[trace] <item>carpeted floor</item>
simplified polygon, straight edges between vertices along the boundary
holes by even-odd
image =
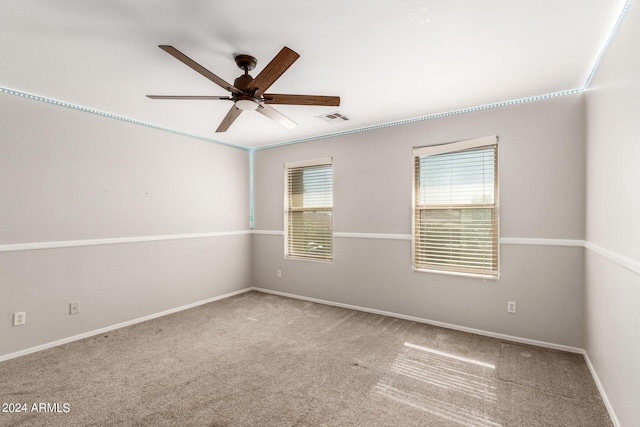
[[[103,426],[110,425],[173,426],[458,426],[486,427],[511,426],[608,426],[612,425],[582,356],[494,339],[402,320],[255,292],[251,292],[76,342],[0,363],[0,403],[4,410],[24,408],[27,412],[16,413],[0,412],[0,426]]]

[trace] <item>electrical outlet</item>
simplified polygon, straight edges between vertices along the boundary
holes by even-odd
[[[508,304],[507,309],[508,313],[516,313],[516,302],[514,301],[508,301]]]
[[[69,305],[69,310],[71,315],[80,313],[79,312],[79,303],[77,302],[71,302]]]
[[[15,326],[24,325],[26,322],[26,312],[15,312],[14,315],[13,326]]]
[[[278,269],[276,273],[277,277],[277,278],[281,278],[282,276],[282,271]]]

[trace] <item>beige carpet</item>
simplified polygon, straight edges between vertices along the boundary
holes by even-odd
[[[523,345],[402,320],[260,293],[250,292],[199,307],[23,357],[0,363],[0,403],[8,409],[8,404],[19,404],[27,413],[0,413],[0,426],[104,426],[108,425],[179,426],[458,426],[487,427],[512,426],[611,426],[606,410],[582,356]]]

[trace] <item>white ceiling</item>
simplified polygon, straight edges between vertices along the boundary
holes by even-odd
[[[3,0],[0,16],[0,87],[29,93],[244,147],[257,147],[335,133],[476,106],[582,88],[626,0],[326,0],[319,2],[292,0],[94,0]],[[291,131],[254,112],[244,112],[225,134],[214,131],[231,106],[231,101],[183,101],[147,99],[146,94],[183,95],[227,95],[227,92],[157,47],[161,44],[170,44],[230,83],[242,72],[234,63],[234,54],[247,53],[259,59],[253,77],[286,45],[301,56],[267,92],[341,96],[341,107],[274,106],[300,125]],[[345,123],[328,123],[314,117],[338,110],[351,119]]]

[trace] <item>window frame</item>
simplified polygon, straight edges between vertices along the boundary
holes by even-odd
[[[333,172],[333,164],[332,157],[323,158],[300,161],[286,162],[284,165],[284,255],[286,259],[311,261],[325,263],[333,263],[333,258],[334,239],[333,232],[333,185],[334,181]],[[290,243],[289,239],[290,235],[289,222],[290,214],[294,211],[331,211],[331,230],[329,238],[331,243],[331,247],[328,258],[322,257],[316,257],[298,253],[290,253]],[[292,169],[298,169],[313,168],[321,166],[329,166],[331,169],[331,207],[325,207],[291,208],[289,204],[289,195],[290,191],[289,186],[289,171]]]
[[[412,179],[412,266],[414,271],[473,277],[495,280],[499,280],[500,264],[500,254],[499,233],[500,229],[499,200],[499,190],[498,155],[499,139],[497,135],[442,144],[418,147],[413,147],[412,166],[413,173]],[[418,212],[422,210],[430,210],[441,209],[451,211],[461,209],[488,208],[492,209],[492,257],[495,256],[495,269],[467,268],[448,266],[438,266],[434,264],[420,263],[417,257],[416,248],[419,242],[417,231]],[[421,157],[460,152],[482,148],[483,147],[494,147],[494,201],[490,204],[475,204],[469,203],[444,205],[430,208],[418,206],[419,174],[417,159]]]

